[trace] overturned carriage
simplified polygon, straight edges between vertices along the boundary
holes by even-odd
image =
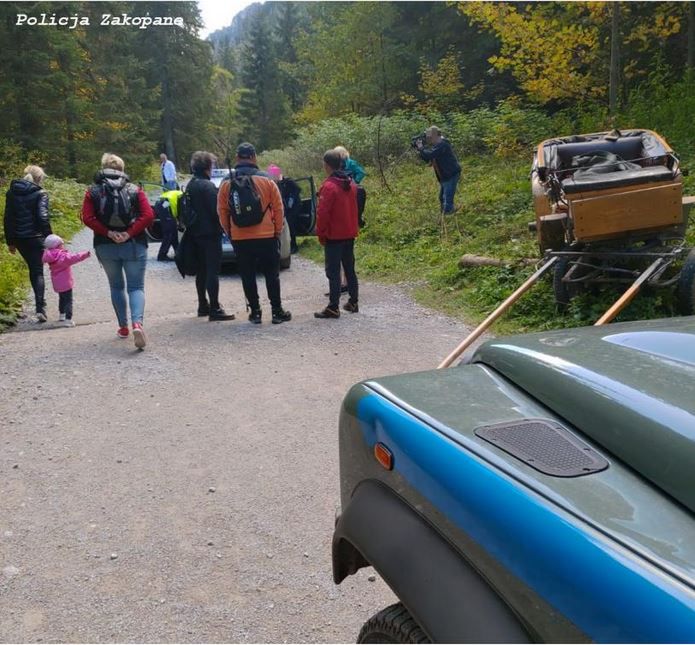
[[[635,129],[588,134],[550,139],[540,143],[535,153],[532,174],[532,189],[536,219],[534,225],[541,254],[560,256],[554,267],[554,292],[559,306],[566,306],[572,296],[588,284],[632,282],[648,269],[647,283],[653,286],[677,286],[683,313],[694,313],[695,256],[684,246],[690,200],[682,195],[683,176],[678,158],[664,139],[652,130]]]

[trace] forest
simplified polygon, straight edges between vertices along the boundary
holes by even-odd
[[[122,154],[134,179],[157,173],[152,161],[164,150],[183,172],[194,149],[211,149],[223,163],[242,139],[252,141],[264,154],[261,160],[279,162],[289,174],[318,173],[323,150],[342,143],[367,167],[372,228],[365,232],[364,267],[378,275],[395,277],[401,267],[389,265],[388,254],[407,249],[436,270],[427,283],[458,294],[451,307],[475,307],[465,287],[477,274],[463,275],[437,254],[444,249],[453,258],[463,249],[493,245],[500,256],[528,254],[529,246],[515,228],[529,213],[528,169],[534,144],[547,137],[619,127],[646,127],[662,133],[687,165],[695,149],[695,11],[691,2],[266,2],[249,6],[229,26],[201,40],[201,16],[196,2],[0,2],[0,38],[4,51],[0,66],[0,180],[4,184],[29,161],[42,163],[51,177],[89,182],[104,150]],[[462,219],[458,238],[444,241],[429,216],[437,201],[430,174],[410,150],[410,138],[432,122],[441,127],[464,163],[461,197],[470,220]],[[99,26],[102,13],[182,19],[182,26]],[[70,27],[16,25],[18,14],[88,17]],[[403,232],[388,219],[403,208],[393,194],[410,191],[410,230]],[[499,223],[497,238],[484,237],[492,218]],[[481,313],[500,294],[494,291],[479,303]],[[490,283],[500,285],[499,272],[489,271]]]

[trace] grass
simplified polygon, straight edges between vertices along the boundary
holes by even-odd
[[[49,204],[52,230],[66,241],[82,227],[79,215],[86,186],[71,180],[62,180],[47,178],[45,188],[49,195]],[[3,232],[0,242],[0,328],[14,323],[26,294],[29,282],[27,267],[19,254],[11,255],[6,245]],[[5,200],[0,200],[0,217],[4,216]]]
[[[528,223],[535,219],[531,200],[528,160],[502,160],[491,157],[462,158],[463,175],[455,199],[461,210],[442,225],[439,214],[438,185],[430,168],[410,160],[390,170],[385,177],[391,191],[385,187],[373,168],[364,183],[369,195],[365,215],[367,222],[356,245],[356,263],[360,276],[407,287],[418,302],[473,324],[480,322],[533,272],[534,266],[521,266],[517,262],[524,258],[540,258],[535,235],[528,231]],[[593,324],[620,294],[610,290],[583,294],[574,298],[566,314],[557,313],[549,275],[523,296],[495,326],[495,333],[515,333]],[[671,288],[655,291],[644,290],[616,319],[622,321],[671,316],[675,314],[675,300]],[[509,261],[508,267],[458,267],[458,260],[464,254],[483,255]],[[301,253],[319,262],[323,260],[322,250],[315,239],[307,238],[300,243]],[[692,226],[688,236],[695,242]]]

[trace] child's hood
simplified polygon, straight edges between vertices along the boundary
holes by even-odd
[[[54,263],[61,259],[61,256],[66,253],[65,249],[59,248],[54,248],[52,249],[45,249],[43,256],[43,262],[50,264]]]

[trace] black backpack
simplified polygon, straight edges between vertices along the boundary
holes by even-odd
[[[137,217],[138,209],[138,188],[130,183],[122,184],[116,180],[105,178],[92,188],[90,192],[96,211],[97,219],[110,229],[127,229]]]
[[[188,191],[191,182],[189,182],[184,192],[179,197],[177,204],[177,218],[180,226],[188,228],[192,225],[196,218],[196,214],[192,208],[190,195]]]
[[[261,202],[260,196],[256,189],[251,175],[244,174],[240,175],[233,171],[230,175],[230,192],[228,201],[232,220],[238,227],[247,227],[257,225],[262,221],[265,214],[270,205],[264,209]]]

